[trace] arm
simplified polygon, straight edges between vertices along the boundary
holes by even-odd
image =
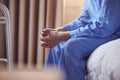
[[[88,24],[84,27],[80,27],[79,29],[75,29],[75,30],[69,32],[71,36],[85,36],[94,37],[98,37],[103,38],[108,37],[115,33],[118,28],[120,25],[119,18],[120,20],[120,11],[118,10],[120,7],[119,5],[120,1],[118,0],[115,1],[111,0],[102,0],[101,3],[102,1],[101,5],[102,4],[98,11],[98,14],[94,15],[97,16],[93,19],[92,20],[91,18],[92,22]],[[96,8],[95,6],[91,7],[94,9],[94,7]]]

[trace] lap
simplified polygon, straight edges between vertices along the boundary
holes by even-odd
[[[115,36],[110,36],[112,37],[105,38],[101,39],[103,38],[97,38],[83,37],[74,37],[65,42],[62,42],[55,47],[55,48],[53,49],[58,51],[58,53],[62,53],[60,52],[64,49],[67,49],[68,52],[67,53],[63,53],[70,56],[78,56],[82,58],[88,58],[90,54],[91,54],[93,50],[97,48],[99,46],[107,42],[118,38]]]

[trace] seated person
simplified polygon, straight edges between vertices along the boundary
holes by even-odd
[[[58,71],[59,69],[63,69],[66,75],[66,80],[85,80],[85,77],[87,74],[86,64],[88,59],[92,52],[94,50],[99,46],[105,43],[118,38],[120,37],[120,21],[119,23],[120,15],[120,0],[84,0],[85,3],[84,6],[82,13],[79,17],[70,23],[65,25],[64,26],[57,29],[53,29],[49,28],[43,29],[40,35],[40,42],[41,46],[45,47],[50,48],[47,61],[46,63],[46,67],[49,65],[53,65],[58,67]]]

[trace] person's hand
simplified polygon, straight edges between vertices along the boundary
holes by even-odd
[[[44,32],[43,30],[42,36],[40,38],[40,42],[41,46],[49,48],[51,48],[58,44],[59,42],[68,40],[70,37],[69,33],[67,32],[62,32],[55,30],[45,30]],[[45,32],[46,31],[48,32]]]
[[[50,28],[47,28],[43,29],[40,35],[40,45],[44,47],[48,47],[48,44],[45,38],[45,37],[49,35],[50,31],[56,31],[56,29]]]
[[[56,31],[56,29],[50,28],[47,28],[43,29],[40,35],[40,37],[46,37],[50,32],[51,31]]]
[[[43,37],[41,37],[41,46],[51,48],[56,45],[60,42],[59,36],[59,32],[57,31],[50,31],[46,33],[48,34]]]
[[[59,27],[55,29],[51,28],[47,28],[43,29],[40,35],[40,36],[44,37],[48,35],[50,31],[65,31],[63,27]]]

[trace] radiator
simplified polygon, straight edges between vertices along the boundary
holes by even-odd
[[[61,26],[62,24],[62,4],[63,0],[6,0],[8,8],[9,6],[11,21],[11,25],[12,39],[13,57],[13,62],[17,67],[21,69],[25,67],[29,69],[33,68],[33,67],[37,69],[43,69],[47,54],[48,50],[40,46],[39,39],[39,35],[42,29],[48,27],[54,28],[57,26]],[[57,9],[58,7],[59,9],[59,10]]]
[[[39,44],[39,34],[40,30],[42,30],[45,26],[46,25],[41,26],[42,24],[39,25],[40,21],[39,16],[41,17],[39,12],[44,12],[45,9],[42,10],[44,11],[39,11],[41,6],[38,5],[43,3],[40,2],[45,2],[45,0],[37,1],[39,0],[9,0],[9,7],[11,18],[11,22],[12,38],[13,55],[13,63],[17,65],[19,69],[20,68],[24,68],[26,66],[29,68],[36,67],[40,69],[44,68],[43,67],[45,57],[44,59],[44,48],[40,47]],[[45,6],[47,5],[43,5],[43,8],[47,7]],[[44,15],[43,16],[44,18]]]

